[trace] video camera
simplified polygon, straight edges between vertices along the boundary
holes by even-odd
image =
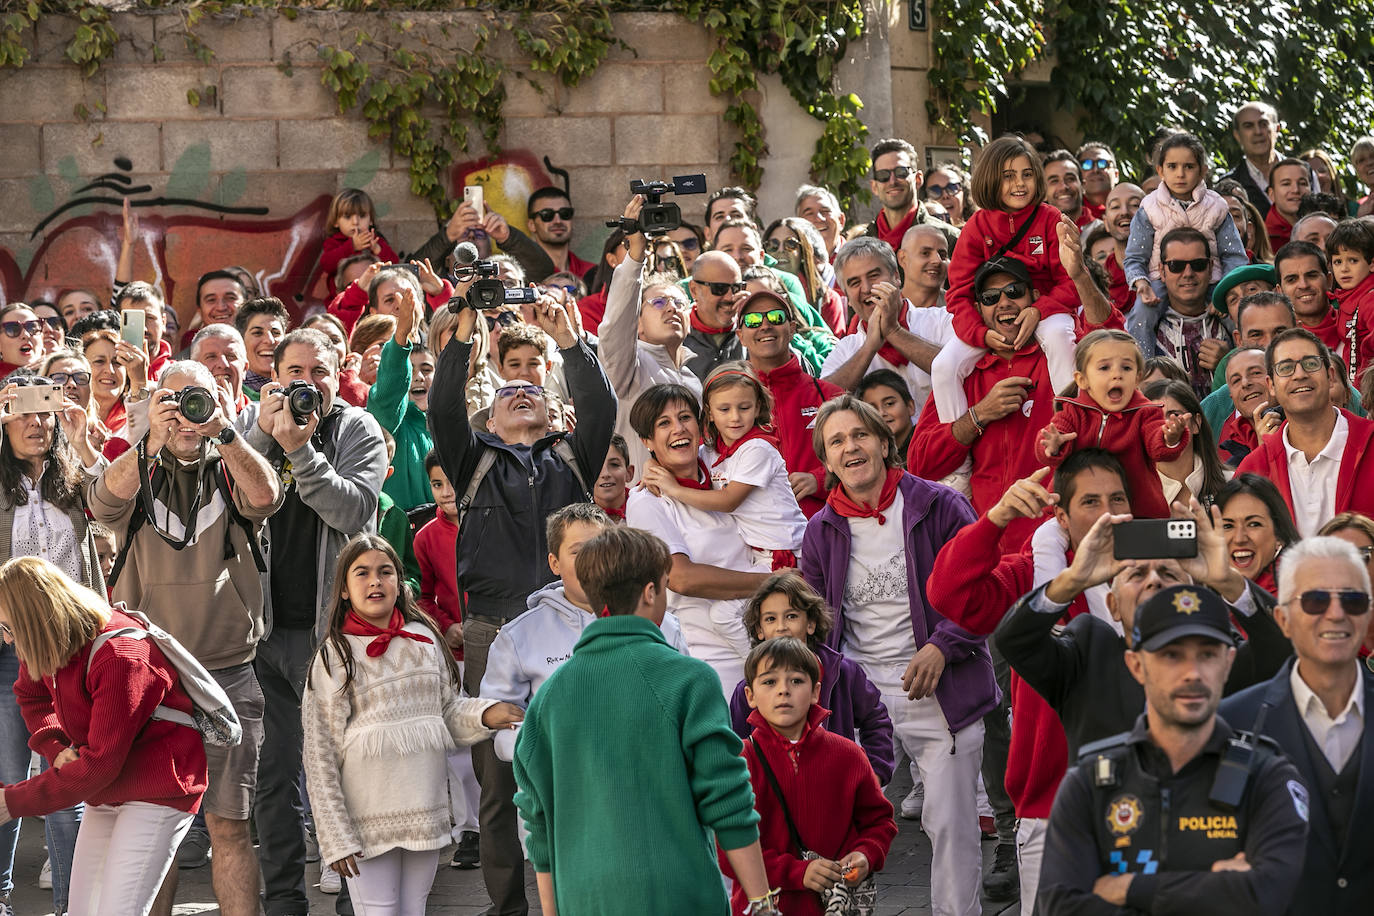
[[[666,233],[682,226],[681,212],[678,204],[661,202],[662,195],[669,193],[678,195],[707,193],[705,174],[675,176],[671,182],[634,180],[630,182],[631,193],[644,195],[645,202],[637,220],[622,217],[605,223],[608,228],[621,228],[627,235],[641,231],[645,233]]]
[[[466,308],[477,310],[488,310],[504,305],[533,303],[536,299],[536,292],[533,288],[523,287],[507,289],[498,277],[499,267],[491,260],[478,260],[468,263],[454,266],[453,279],[455,284],[474,281],[465,296],[454,295],[448,302],[448,309],[455,314]]]

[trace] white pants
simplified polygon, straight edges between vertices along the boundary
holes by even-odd
[[[193,815],[162,805],[144,802],[128,802],[118,806],[86,806],[76,842],[71,873],[68,908],[69,916],[147,916],[182,840],[191,824]]]
[[[926,790],[921,825],[932,844],[931,885],[932,913],[936,916],[977,916],[981,913],[980,890],[982,859],[976,797],[982,753],[984,727],[980,718],[953,736],[935,696],[916,701],[909,700],[900,684],[906,665],[863,665],[865,672],[879,691],[893,724],[895,751],[902,750],[916,763]]]
[[[941,423],[953,423],[969,409],[963,383],[976,364],[988,351],[954,337],[944,344],[932,364],[931,372],[934,398]],[[1076,341],[1074,317],[1068,314],[1056,314],[1043,318],[1038,324],[1033,334],[1046,357],[1048,371],[1054,391],[1049,393],[1051,397],[1060,393],[1073,381]]]
[[[1022,916],[1033,916],[1047,830],[1048,819],[1034,818],[1021,818],[1018,824],[1016,840],[1017,848],[1018,867],[1020,876],[1020,895]]]
[[[463,832],[479,832],[478,821],[480,801],[480,787],[473,768],[470,747],[461,747],[448,754],[448,786],[451,815],[454,825],[452,836],[456,843]]]
[[[428,894],[434,881],[439,859],[439,850],[416,851],[397,848],[367,859],[356,859],[359,876],[348,878],[349,892],[356,916],[424,916]]]

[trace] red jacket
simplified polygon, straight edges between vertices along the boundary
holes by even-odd
[[[172,360],[172,351],[169,342],[165,339],[160,339],[157,351],[152,357],[149,364],[148,375],[150,382],[158,380],[164,369]]]
[[[1033,587],[1033,557],[1028,546],[1024,552],[999,556],[997,545],[1003,534],[985,515],[956,534],[938,553],[928,584],[928,597],[933,607],[963,628],[975,634],[991,634],[1007,611]],[[1010,680],[1010,700],[1016,727],[1012,729],[1004,784],[1019,817],[1048,818],[1060,780],[1069,766],[1067,739],[1056,711],[1012,670]],[[1087,611],[1086,601],[1080,593],[1065,613],[1069,619]]]
[[[1270,240],[1272,250],[1276,251],[1291,239],[1293,224],[1281,215],[1275,206],[1271,206],[1266,214],[1264,226]]]
[[[608,289],[603,289],[578,299],[577,305],[581,316],[583,328],[589,333],[597,335],[600,323],[605,312]]]
[[[1170,447],[1165,444],[1163,410],[1137,390],[1128,405],[1119,412],[1106,412],[1085,391],[1072,398],[1058,398],[1057,402],[1061,407],[1050,422],[1062,433],[1076,433],[1077,437],[1064,444],[1057,456],[1047,456],[1038,436],[1035,441],[1035,456],[1042,463],[1056,468],[1074,451],[1085,448],[1102,448],[1116,456],[1125,470],[1133,515],[1137,518],[1167,518],[1170,513],[1154,463],[1173,460],[1181,454],[1189,441],[1186,428],[1177,446]]]
[[[1232,442],[1245,448],[1252,452],[1258,447],[1259,442],[1257,432],[1251,420],[1240,415],[1239,411],[1233,410],[1222,425],[1218,442],[1222,444]],[[1232,453],[1224,448],[1219,448],[1218,453],[1223,464],[1230,464],[1233,460]]]
[[[371,387],[362,381],[357,369],[349,367],[341,369],[339,376],[339,384],[338,395],[346,402],[357,407],[366,408],[367,400]]]
[[[3,790],[11,817],[45,815],[82,801],[95,805],[115,805],[132,801],[151,802],[194,814],[207,784],[207,765],[201,734],[188,726],[150,718],[160,704],[188,713],[193,709],[174,669],[151,640],[114,637],[101,647],[86,674],[90,643],[79,649],[53,677],[34,680],[22,662],[13,691],[30,734],[29,746],[51,762],[64,748],[75,747],[80,758]],[[140,626],[133,619],[114,609],[105,630]]]
[[[1113,306],[1124,315],[1134,306],[1135,293],[1127,283],[1124,270],[1117,260],[1115,251],[1111,251],[1103,265],[1107,274],[1109,282],[1108,294]]]
[[[441,634],[455,623],[461,623],[460,595],[454,558],[456,554],[457,527],[440,509],[436,509],[436,517],[419,529],[414,538],[413,549],[421,571],[419,606],[437,621]],[[454,650],[455,658],[462,659],[463,653],[461,648]]]
[[[1346,417],[1349,431],[1338,474],[1334,508],[1335,512],[1354,511],[1374,518],[1374,447],[1374,421],[1358,417],[1342,408],[1340,412]],[[1238,466],[1237,473],[1254,472],[1271,480],[1278,488],[1292,514],[1293,504],[1283,431],[1287,425],[1286,421],[1279,429],[1264,437],[1258,447]]]
[[[336,230],[324,240],[320,257],[319,266],[326,280],[328,294],[332,297],[338,292],[335,277],[339,263],[355,254],[360,253],[354,246],[352,238]],[[398,262],[398,256],[379,231],[377,237],[380,249],[378,256],[382,262],[393,263]]]
[[[786,800],[787,807],[803,843],[824,858],[838,860],[856,850],[866,857],[873,873],[881,870],[897,830],[891,804],[885,797],[863,750],[853,741],[819,727],[830,711],[812,704],[804,733],[795,747],[775,731],[755,709],[747,720],[754,725],[753,738],[760,745]],[[809,862],[800,858],[788,831],[777,796],[758,761],[752,740],[745,740],[743,754],[747,762],[759,817],[759,836],[769,887],[782,888],[778,908],[789,916],[823,916],[820,895],[803,887],[803,877]],[[736,882],[732,896],[732,913],[743,914],[747,901],[742,887]],[[723,850],[718,856],[725,875],[735,878]]]
[[[1351,370],[1349,378],[1352,384],[1358,387],[1365,371],[1374,359],[1374,273],[1370,273],[1360,284],[1349,290],[1336,289],[1334,293],[1339,309],[1338,327],[1341,337],[1342,347],[1337,350],[1347,362]]]
[[[1309,326],[1299,322],[1297,326],[1304,328],[1315,335],[1334,352],[1349,364],[1349,356],[1346,350],[1347,340],[1345,324],[1341,319],[1341,314],[1338,308],[1333,307],[1325,314],[1320,322],[1314,326]]]
[[[1025,220],[1032,220],[1031,227],[1019,243],[1006,254],[1026,263],[1034,288],[1041,294],[1035,305],[1043,316],[1077,312],[1080,302],[1074,283],[1064,269],[1059,257],[1057,230],[1062,214],[1058,209],[1044,202],[1028,215],[1013,215],[1001,210],[980,210],[975,212],[961,229],[949,266],[949,290],[946,296],[947,307],[953,316],[955,333],[962,341],[983,349],[987,328],[974,301],[973,280],[977,269],[1004,244],[1010,241]]]
[[[798,501],[808,519],[824,506],[827,493],[825,485],[825,468],[813,449],[812,430],[818,409],[822,403],[843,393],[843,389],[831,383],[811,377],[802,368],[795,353],[785,365],[771,372],[757,371],[761,381],[774,397],[773,426],[782,446],[781,450],[788,473],[812,473],[817,479],[817,492]]]

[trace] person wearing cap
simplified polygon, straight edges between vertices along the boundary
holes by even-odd
[[[1360,645],[1370,619],[1370,575],[1355,546],[1337,537],[1312,537],[1289,548],[1279,568],[1279,603],[1275,610],[1276,621],[1292,641],[1296,656],[1271,679],[1225,699],[1220,713],[1234,728],[1260,729],[1283,749],[1312,793],[1310,830],[1302,875],[1291,913],[1297,916],[1360,912],[1374,895],[1374,843],[1369,843],[1368,828],[1374,809],[1374,743],[1365,733],[1364,723],[1374,707],[1374,674],[1359,662]]]
[[[1241,299],[1256,292],[1273,290],[1277,284],[1277,277],[1275,269],[1271,264],[1245,264],[1230,271],[1221,278],[1212,291],[1211,302],[1213,308],[1222,315],[1228,315]]]
[[[1131,731],[1087,747],[1061,783],[1049,821],[1036,909],[1051,914],[1130,912],[1203,912],[1215,914],[1285,914],[1299,882],[1306,847],[1310,799],[1296,769],[1268,741],[1242,741],[1217,711],[1236,653],[1227,604],[1207,588],[1180,584],[1159,591],[1140,607],[1133,621],[1132,647],[1124,655],[1131,677],[1142,686],[1146,705]]]

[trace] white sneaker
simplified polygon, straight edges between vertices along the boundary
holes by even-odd
[[[51,862],[50,858],[46,858],[40,871],[38,878],[38,888],[48,890],[53,888],[52,877]]]
[[[322,893],[329,894],[336,894],[340,893],[342,886],[342,878],[338,873],[328,866],[324,866],[321,871],[321,876],[319,885],[319,889]]]
[[[900,804],[900,813],[902,818],[910,820],[920,820],[923,811],[924,799],[924,784],[918,784],[913,787]]]

